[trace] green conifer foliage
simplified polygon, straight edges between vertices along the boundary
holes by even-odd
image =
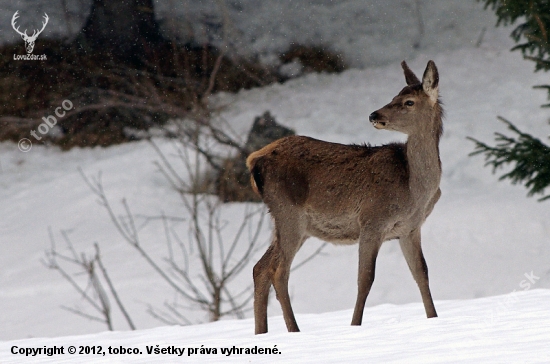
[[[477,0],[484,2],[486,8],[491,7],[495,12],[498,18],[497,26],[501,24],[506,25],[512,25],[518,20],[522,22],[512,31],[511,35],[517,44],[512,50],[520,50],[526,58],[536,62],[536,70],[542,70],[546,71],[550,69],[550,48],[549,44],[550,18],[550,1],[546,0]]]
[[[500,177],[500,180],[506,179],[510,179],[513,184],[524,183],[529,190],[528,195],[539,194],[543,194],[545,188],[550,185],[550,147],[545,144],[538,139],[526,133],[522,132],[514,125],[509,121],[501,117],[499,117],[516,136],[510,137],[500,133],[495,133],[496,137],[495,140],[497,144],[493,147],[472,138],[468,138],[476,143],[476,150],[469,155],[485,154],[486,160],[486,165],[492,166],[494,171],[500,167],[509,164],[514,164],[513,169]],[[550,199],[550,195],[547,195],[538,200],[541,201]]]
[[[495,133],[495,147],[469,137],[476,145],[475,150],[470,155],[484,154],[486,159],[486,165],[492,166],[494,172],[500,167],[510,164],[513,166],[511,170],[500,177],[500,180],[509,179],[515,184],[522,183],[529,189],[528,195],[539,194],[544,194],[545,188],[550,186],[550,146],[529,134],[522,132],[512,123],[501,117],[497,117],[515,134],[511,137],[500,133]],[[485,8],[489,7],[495,11],[498,18],[497,26],[501,24],[510,25],[520,22],[512,32],[511,36],[518,44],[511,49],[521,51],[525,58],[535,62],[535,71],[541,70],[546,71],[550,70],[550,47],[549,43],[550,17],[550,0],[477,0],[485,2]],[[534,87],[547,90],[550,100],[550,85],[540,85]],[[543,196],[539,201],[550,199],[550,195]],[[549,103],[542,107],[550,107]]]

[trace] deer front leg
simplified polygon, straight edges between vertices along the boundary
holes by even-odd
[[[414,230],[408,235],[400,238],[400,245],[411,272],[419,288],[425,309],[428,318],[437,317],[437,315],[429,287],[428,270],[421,248],[421,241],[420,228]]]
[[[359,244],[359,259],[358,282],[358,293],[351,325],[361,325],[365,303],[373,283],[375,276],[375,270],[376,260],[381,243],[381,239],[368,238],[368,232],[361,233]]]

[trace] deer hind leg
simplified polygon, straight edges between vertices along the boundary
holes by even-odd
[[[374,238],[374,236],[369,237],[367,232],[361,234],[359,245],[359,259],[358,282],[358,293],[355,307],[352,319],[351,325],[361,325],[365,303],[373,283],[375,276],[375,270],[376,260],[382,241],[381,239]]]
[[[425,309],[428,318],[437,317],[437,315],[429,287],[428,270],[421,248],[421,241],[420,230],[416,229],[407,236],[400,238],[400,245],[411,272],[419,288]]]
[[[254,279],[254,304],[255,326],[255,333],[258,334],[266,333],[268,329],[267,320],[267,311],[269,290],[272,283],[281,306],[285,322],[289,332],[298,332],[299,330],[291,305],[288,290],[288,283],[291,264],[296,253],[306,239],[295,234],[290,233],[282,234],[282,241],[280,231],[277,229],[271,245],[261,259],[255,266],[253,271]]]
[[[287,223],[282,229],[278,230],[280,234],[278,238],[281,254],[278,256],[276,269],[274,273],[273,283],[277,298],[281,306],[285,323],[289,332],[300,332],[291,305],[288,289],[288,284],[291,265],[295,255],[307,238],[300,234],[300,229],[295,225],[296,221],[293,223]]]
[[[269,292],[272,283],[272,279],[274,272],[273,266],[275,261],[275,242],[274,240],[266,252],[253,268],[254,288],[254,306],[255,328],[255,334],[259,334],[266,333],[268,328],[267,315],[267,311]]]

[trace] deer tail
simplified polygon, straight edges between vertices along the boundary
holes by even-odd
[[[278,147],[280,142],[283,139],[280,139],[254,152],[249,155],[246,161],[246,165],[249,170],[251,174],[251,184],[254,191],[256,193],[261,197],[263,196],[265,181],[264,157],[272,153],[274,149]]]
[[[265,148],[263,148],[249,155],[246,161],[247,168],[248,168],[251,174],[251,184],[253,191],[261,197],[263,197],[264,179],[262,164],[262,160],[266,153],[263,152]]]

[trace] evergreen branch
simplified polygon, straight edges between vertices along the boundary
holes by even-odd
[[[543,194],[546,187],[550,186],[550,146],[545,144],[540,140],[528,134],[521,131],[513,124],[509,121],[501,117],[497,117],[517,136],[512,137],[499,133],[495,133],[496,146],[490,146],[473,138],[467,138],[476,144],[475,149],[470,155],[485,154],[486,165],[493,166],[493,174],[499,168],[509,164],[514,165],[512,170],[502,175],[499,180],[509,179],[514,184],[522,183],[529,189],[528,196],[536,194]],[[550,194],[539,199],[540,202],[549,199]]]

